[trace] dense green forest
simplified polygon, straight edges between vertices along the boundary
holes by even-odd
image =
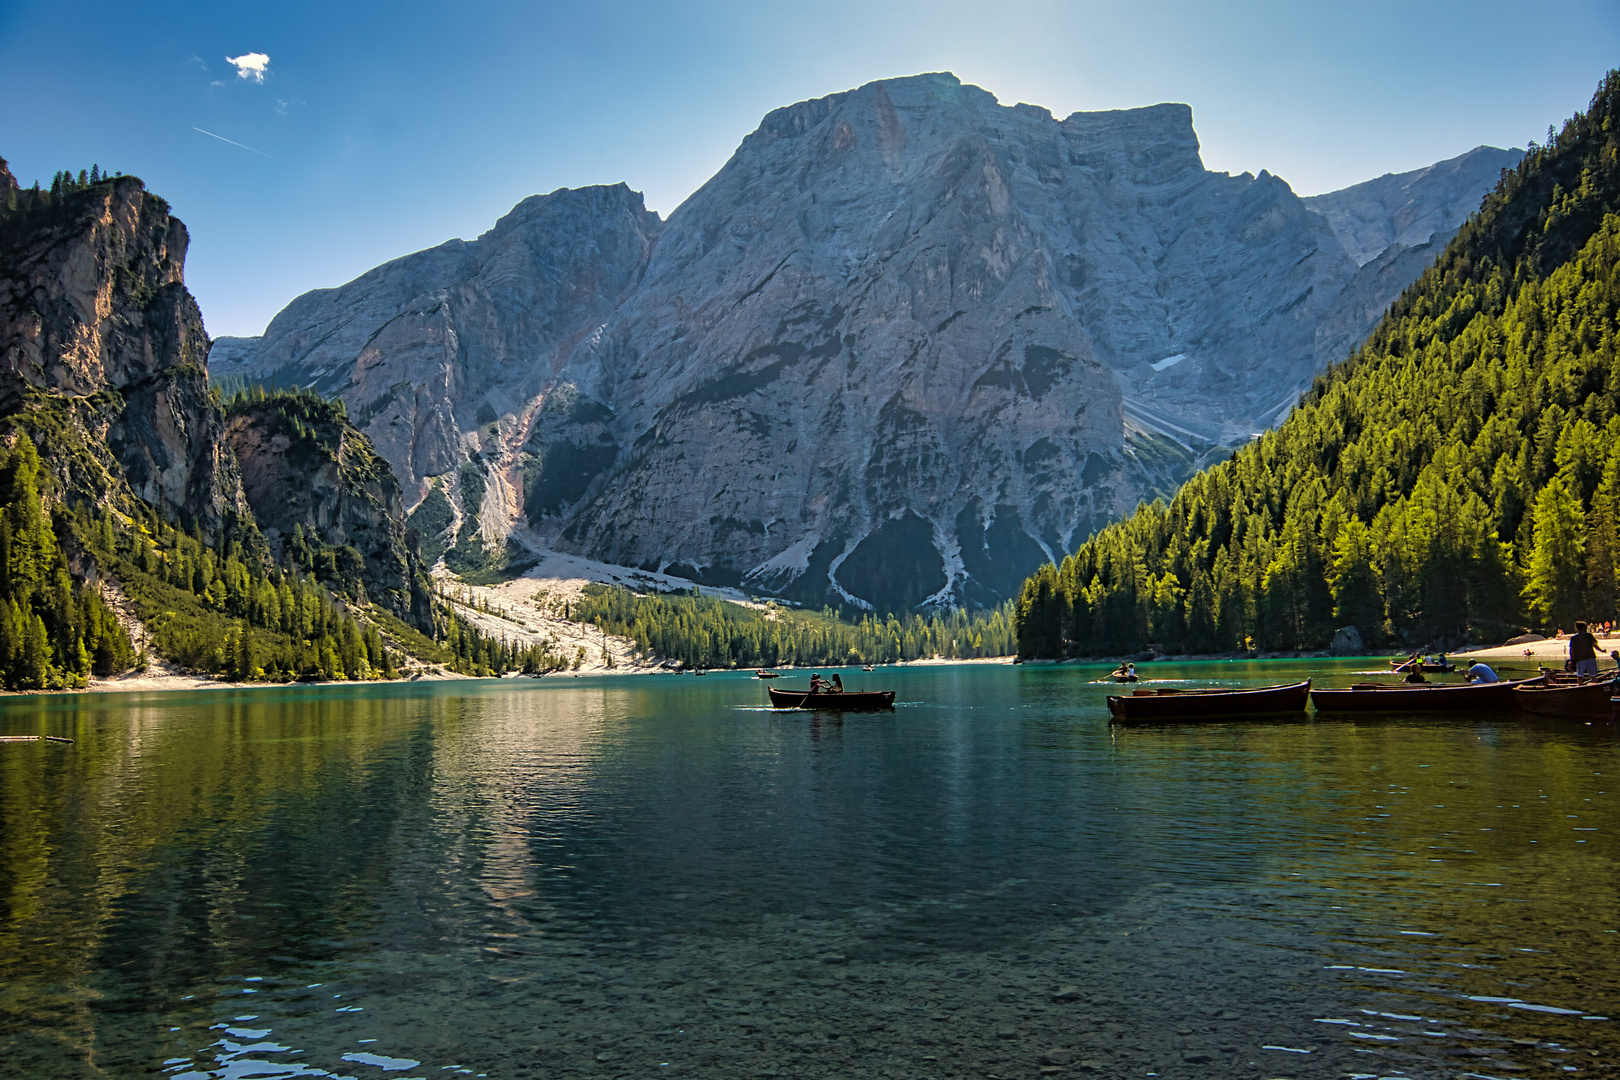
[[[1509,171],[1432,267],[1404,293],[1360,350],[1322,377],[1285,423],[1189,481],[1168,503],[1156,502],[1096,534],[1058,566],[1048,564],[1026,582],[1015,609],[1019,651],[1025,657],[1119,654],[1154,642],[1170,652],[1321,648],[1338,626],[1355,625],[1370,644],[1424,645],[1503,637],[1529,626],[1568,628],[1575,617],[1613,618],[1616,593],[1616,502],[1620,497],[1620,371],[1616,322],[1620,300],[1620,76],[1611,71],[1586,114],[1575,116]]]
[[[1011,655],[1013,644],[1011,603],[987,613],[936,615],[927,621],[915,614],[908,619],[865,617],[858,623],[844,621],[829,610],[813,613],[771,605],[760,609],[701,595],[638,594],[625,589],[588,585],[582,598],[568,603],[563,612],[574,620],[599,626],[608,633],[632,639],[641,654],[679,660],[689,667],[716,668],[792,665],[883,663],[939,656],[952,659]]]
[[[39,491],[42,468],[33,444],[24,437],[14,448],[0,450],[0,679],[7,688],[30,689],[72,688],[82,686],[91,674],[102,676],[129,670],[137,661],[130,639],[96,587],[75,582],[51,518],[45,511]]]

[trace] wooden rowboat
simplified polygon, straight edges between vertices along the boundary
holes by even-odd
[[[779,708],[804,708],[822,710],[849,711],[887,709],[893,707],[896,694],[892,691],[847,691],[836,693],[783,690],[773,686],[767,688],[772,706]]]
[[[1514,702],[1521,711],[1537,715],[1590,718],[1606,718],[1612,714],[1611,702],[1617,688],[1616,681],[1606,681],[1579,683],[1555,681],[1539,685],[1521,685],[1514,689]]]
[[[1112,723],[1203,720],[1262,714],[1303,713],[1310,690],[1310,679],[1298,683],[1252,688],[1173,689],[1169,688],[1139,689],[1128,695],[1112,695],[1107,698]]]
[[[757,669],[754,677],[758,679],[767,680],[779,678],[779,673],[762,669]]]
[[[1538,684],[1544,680],[1539,676],[1530,679],[1492,683],[1453,684],[1363,683],[1344,688],[1312,690],[1310,696],[1317,710],[1327,712],[1354,711],[1397,712],[1484,711],[1516,711],[1515,687]]]

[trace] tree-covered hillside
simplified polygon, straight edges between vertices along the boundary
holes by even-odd
[[[1118,653],[1154,643],[1172,651],[1316,648],[1326,644],[1337,626],[1356,625],[1369,643],[1429,644],[1498,637],[1529,625],[1567,627],[1576,616],[1612,617],[1616,593],[1616,502],[1620,497],[1620,380],[1616,320],[1620,296],[1620,72],[1610,72],[1585,114],[1575,116],[1511,170],[1429,270],[1402,296],[1361,349],[1323,376],[1284,424],[1188,482],[1167,504],[1157,502],[1093,536],[1059,566],[1047,565],[1024,584],[1016,612],[1020,654],[1031,658]]]
[[[763,610],[704,596],[641,595],[628,590],[589,585],[581,598],[564,606],[566,617],[599,626],[608,633],[631,638],[643,655],[676,659],[691,667],[714,668],[791,665],[888,663],[936,657],[964,659],[1010,655],[1013,645],[1010,605],[970,615],[962,609],[926,620],[915,614],[906,619],[865,616],[857,623],[846,622],[827,608],[818,613],[771,605]]]

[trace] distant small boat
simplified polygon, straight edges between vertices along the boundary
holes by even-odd
[[[1355,684],[1348,688],[1311,690],[1311,701],[1319,711],[1433,712],[1438,711],[1512,711],[1516,709],[1515,687],[1542,683],[1545,677],[1539,676],[1531,679],[1490,683],[1441,684],[1379,683]]]
[[[862,667],[863,672],[870,672],[874,671],[873,665],[867,664]]]
[[[1139,676],[1132,674],[1126,674],[1112,673],[1110,676],[1111,681],[1118,683],[1130,683],[1139,681]]]
[[[768,692],[773,708],[804,708],[841,711],[871,710],[892,708],[895,700],[895,691],[846,691],[838,693],[781,690],[775,687],[769,687]]]
[[[775,679],[780,677],[779,673],[760,669],[755,672],[756,679]]]
[[[1108,704],[1112,723],[1167,721],[1190,721],[1266,714],[1303,713],[1310,690],[1310,681],[1253,688],[1139,689],[1128,695],[1110,695]]]
[[[1583,683],[1568,683],[1554,682],[1538,685],[1521,685],[1514,688],[1514,702],[1520,710],[1535,715],[1592,718],[1609,717],[1613,711],[1611,702],[1617,688],[1616,681],[1606,680]]]
[[[696,669],[693,673],[698,676],[703,676],[707,674],[707,669]]]

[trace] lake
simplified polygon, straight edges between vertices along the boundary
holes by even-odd
[[[1308,719],[1111,730],[1099,666],[959,666],[843,671],[846,684],[897,689],[893,713],[835,717],[763,710],[764,685],[740,673],[18,698],[0,702],[0,734],[55,733],[76,743],[0,743],[0,1075],[20,1077],[1006,1077],[1479,1077],[1616,1074],[1620,1057],[1619,741],[1613,724],[1497,717]],[[1144,675],[1257,684],[1317,674],[1342,685],[1375,661],[1143,664]]]

